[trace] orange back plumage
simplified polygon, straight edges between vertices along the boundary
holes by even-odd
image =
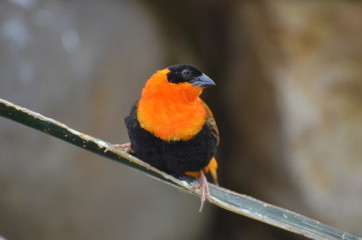
[[[205,122],[206,116],[206,111],[202,101],[199,97],[202,92],[202,88],[191,84],[187,82],[177,84],[169,83],[167,79],[167,73],[171,70],[165,69],[155,73],[147,82],[142,92],[142,95],[137,107],[137,118],[142,128],[152,133],[157,137],[163,140],[168,141],[188,140],[194,137],[202,128]]]

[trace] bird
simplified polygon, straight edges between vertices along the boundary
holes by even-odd
[[[200,96],[204,89],[211,86],[215,86],[215,82],[195,66],[188,64],[177,64],[155,72],[147,81],[142,91],[140,99],[132,106],[130,113],[125,119],[125,123],[130,140],[129,148],[137,157],[158,169],[170,174],[177,176],[187,175],[199,179],[199,183],[194,190],[200,190],[201,205],[199,211],[201,212],[206,199],[211,200],[207,179],[205,175],[209,171],[214,181],[218,185],[217,174],[218,165],[215,156],[220,139],[215,119],[210,109]]]

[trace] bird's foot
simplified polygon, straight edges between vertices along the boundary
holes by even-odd
[[[132,148],[130,143],[127,143],[123,144],[117,144],[109,146],[105,148],[104,152],[106,152],[110,150],[121,149],[123,149],[125,152],[130,153],[132,152]]]
[[[200,196],[201,205],[200,206],[199,212],[201,212],[203,208],[204,204],[206,200],[206,199],[210,201],[211,201],[211,196],[209,191],[209,187],[206,176],[204,175],[203,171],[200,171],[199,185],[194,186],[192,190],[199,190]]]

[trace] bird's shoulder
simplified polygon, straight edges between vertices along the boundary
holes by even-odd
[[[205,123],[210,130],[212,135],[215,137],[217,145],[218,145],[220,140],[218,128],[214,117],[210,109],[207,104],[203,101],[202,100],[202,104],[206,111],[206,118]]]

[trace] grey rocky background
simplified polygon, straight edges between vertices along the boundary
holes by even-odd
[[[362,235],[360,224],[362,220],[362,73],[362,3],[355,1],[290,1],[284,0],[262,1],[230,1],[105,0],[101,1],[89,0],[68,1],[54,0],[2,0],[0,4],[0,97],[58,120],[78,130],[115,143],[128,142],[123,121],[148,77],[157,69],[183,62],[195,64],[216,81],[217,87],[206,90],[204,97],[213,110],[220,129],[222,142],[218,154],[221,184],[226,187],[290,209],[358,235]],[[199,200],[194,197],[184,194],[125,167],[8,120],[0,117],[0,235],[8,239],[299,239],[299,237],[207,205],[202,214],[198,213]]]

